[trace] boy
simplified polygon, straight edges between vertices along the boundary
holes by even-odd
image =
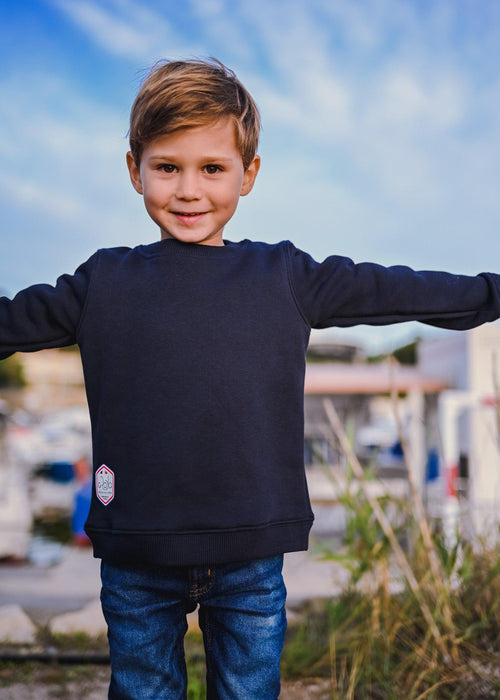
[[[271,700],[279,695],[279,661],[285,629],[285,590],[281,575],[283,552],[306,549],[312,520],[303,465],[303,384],[309,329],[418,320],[444,328],[467,329],[500,317],[500,275],[459,276],[436,272],[416,272],[404,267],[385,268],[332,255],[320,264],[288,242],[271,245],[247,241],[235,243],[223,239],[224,226],[234,213],[240,196],[250,193],[258,172],[259,115],[255,103],[233,73],[215,61],[172,61],[155,66],[142,86],[131,110],[129,166],[132,185],[143,197],[147,212],[161,230],[161,240],[152,244],[98,251],[71,276],[63,275],[54,288],[40,284],[19,293],[12,301],[0,298],[0,359],[14,352],[80,344],[93,431],[94,469],[93,499],[86,527],[97,557],[102,558],[102,603],[109,630],[112,673],[109,698],[182,698],[187,693],[182,641],[186,628],[185,613],[198,605],[206,652],[208,698]]]

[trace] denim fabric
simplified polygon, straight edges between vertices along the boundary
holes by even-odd
[[[181,700],[185,698],[187,682],[183,643],[183,638],[187,629],[186,614],[199,604],[199,621],[203,634],[207,664],[207,700],[276,700],[280,691],[279,664],[286,626],[285,605],[286,591],[281,574],[283,556],[272,558],[205,567],[177,567],[129,568],[112,566],[103,562],[101,566],[102,589],[101,601],[108,628],[112,673],[109,694],[111,700]]]

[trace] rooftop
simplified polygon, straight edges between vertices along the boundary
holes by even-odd
[[[309,395],[322,394],[372,394],[389,393],[394,388],[399,392],[407,392],[411,390],[418,390],[424,393],[437,393],[448,388],[448,384],[442,380],[423,375],[421,371],[416,367],[401,366],[390,362],[385,362],[370,364],[349,364],[333,363],[308,363],[306,368],[305,387],[305,393]]]

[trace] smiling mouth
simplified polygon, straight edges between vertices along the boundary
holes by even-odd
[[[205,216],[206,212],[173,212],[174,215],[179,223],[187,226],[191,226],[201,221],[201,219]]]

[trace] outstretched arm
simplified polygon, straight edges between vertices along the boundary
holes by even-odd
[[[20,292],[12,299],[0,297],[0,359],[4,359],[17,351],[29,352],[47,348],[63,347],[73,344],[77,341],[77,332],[84,308],[90,280],[95,261],[95,255],[78,268],[74,275],[63,275],[57,281],[55,286],[44,284],[34,285]]]
[[[298,306],[307,322],[313,327],[322,328],[333,326],[346,327],[359,324],[382,325],[415,320],[439,327],[461,330],[469,329],[500,317],[500,275],[486,272],[476,276],[455,275],[445,272],[423,271],[418,272],[404,266],[385,267],[372,263],[356,264],[348,258],[333,255],[320,264],[290,244],[288,261],[291,284]]]

